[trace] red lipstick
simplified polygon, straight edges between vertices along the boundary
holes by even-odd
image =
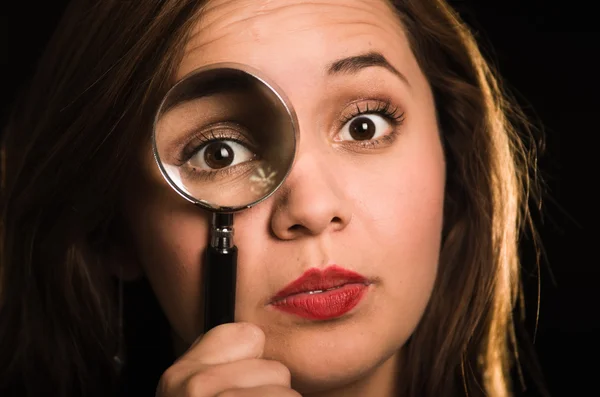
[[[334,265],[322,270],[314,268],[308,270],[300,277],[281,290],[271,299],[270,304],[276,309],[305,318],[312,320],[326,320],[339,317],[348,312],[356,306],[364,296],[370,283],[368,279],[359,274]]]

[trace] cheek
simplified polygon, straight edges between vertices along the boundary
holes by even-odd
[[[194,333],[200,326],[202,317],[201,294],[201,263],[208,239],[210,215],[179,197],[170,187],[162,184],[146,186],[145,201],[129,206],[129,222],[133,230],[136,251],[145,275],[153,289],[163,310],[174,329],[178,330],[183,339],[192,340],[196,337]]]
[[[428,156],[417,152],[413,152],[398,160],[394,167],[381,174],[373,184],[379,186],[379,192],[371,198],[369,206],[372,216],[376,218],[374,224],[378,225],[379,233],[383,233],[381,240],[416,253],[438,255],[437,245],[441,234],[443,210],[445,177],[443,158],[440,150],[440,155]],[[373,185],[372,192],[377,191]]]
[[[382,308],[391,301],[404,307],[399,311],[394,307],[394,315],[398,316],[400,312],[404,313],[402,321],[409,319],[415,326],[429,299],[437,273],[442,231],[445,178],[445,165],[443,153],[436,129],[432,129],[430,133],[424,134],[417,139],[407,136],[404,142],[400,141],[398,151],[359,171],[365,174],[355,178],[354,191],[357,204],[355,229],[361,230],[363,253],[362,261],[376,267],[382,278]]]

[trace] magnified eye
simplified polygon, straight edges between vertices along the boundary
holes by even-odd
[[[255,154],[242,144],[232,140],[211,140],[203,145],[188,161],[189,165],[196,169],[203,170],[218,170],[255,159]]]
[[[340,134],[340,141],[349,140],[362,141],[376,139],[390,132],[393,127],[390,122],[383,116],[376,114],[362,114],[355,117],[348,121],[343,127]]]

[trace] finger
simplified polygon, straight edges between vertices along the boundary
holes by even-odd
[[[230,323],[220,325],[212,329],[203,336],[194,344],[190,348],[181,359],[188,361],[193,361],[199,364],[208,365],[214,365],[251,358],[259,358],[262,356],[265,342],[265,336],[263,331],[257,326],[253,324],[240,322],[241,323]]]
[[[284,365],[277,361],[260,359],[247,359],[234,362],[207,367],[202,371],[197,373],[190,377],[178,389],[185,396],[204,397],[213,396],[227,389],[236,389],[253,388],[268,385],[289,388],[291,383],[291,377],[290,372]]]
[[[274,385],[266,385],[252,388],[238,389],[229,389],[222,392],[216,395],[215,397],[303,397],[299,393],[290,388],[282,386]]]

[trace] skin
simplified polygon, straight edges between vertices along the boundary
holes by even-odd
[[[283,90],[294,107],[299,121],[300,141],[295,164],[281,188],[267,200],[235,216],[235,241],[239,249],[236,320],[257,325],[265,334],[263,357],[281,362],[291,371],[292,388],[307,396],[392,395],[397,377],[394,373],[402,347],[414,331],[428,303],[436,276],[440,248],[445,176],[445,166],[431,90],[414,57],[400,23],[388,4],[382,1],[348,0],[311,2],[296,0],[210,0],[189,40],[177,72],[177,79],[200,67],[217,62],[239,62],[259,70]],[[148,278],[170,322],[178,345],[185,350],[202,332],[202,257],[208,241],[210,215],[180,198],[162,178],[147,146],[141,152],[140,176],[130,185],[137,192],[127,204],[128,222],[133,233],[136,261],[130,261],[126,270],[131,277],[138,272]],[[324,268],[333,263],[366,276],[372,282],[364,299],[349,313],[338,320],[322,322],[310,321],[275,310],[268,302],[281,289],[310,268]],[[368,103],[371,110],[380,98],[386,98],[405,115],[396,140],[373,147],[362,147],[344,132],[343,116]],[[337,60],[374,51],[381,53],[406,81],[379,65],[353,72],[327,73],[328,66]],[[383,123],[385,135],[393,128]]]

